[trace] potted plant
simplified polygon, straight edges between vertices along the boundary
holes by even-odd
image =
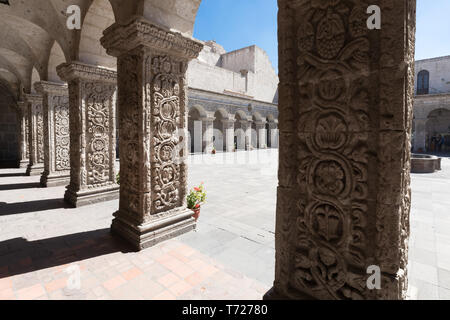
[[[192,216],[194,217],[195,221],[197,221],[199,217],[201,205],[205,202],[206,198],[206,193],[205,191],[203,182],[197,187],[192,188],[187,196],[187,207],[193,211],[193,215]]]

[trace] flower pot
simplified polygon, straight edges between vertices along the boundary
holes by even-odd
[[[198,220],[200,213],[200,208],[196,209],[190,209],[193,211],[193,215],[192,216],[195,220],[196,221]]]

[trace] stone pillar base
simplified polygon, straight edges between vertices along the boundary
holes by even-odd
[[[79,207],[83,206],[111,200],[119,199],[119,186],[115,184],[115,185],[108,186],[103,188],[98,188],[90,190],[89,189],[85,190],[78,191],[74,191],[68,188],[65,193],[64,200],[69,204],[74,207]]]
[[[115,218],[112,223],[111,228],[111,232],[115,235],[119,236],[129,242],[135,249],[140,250],[153,246],[161,242],[175,237],[182,234],[186,233],[195,229],[196,223],[194,218],[192,218],[192,211],[189,209],[175,209],[175,212],[168,217],[135,226],[133,222],[127,221],[124,219],[124,215],[119,211],[114,214]]]
[[[31,165],[33,166],[28,165],[27,168],[26,175],[29,176],[35,176],[42,175],[42,174],[44,170],[44,166],[41,162],[41,164]]]
[[[49,175],[48,173],[44,172],[41,177],[40,181],[41,187],[48,187],[65,186],[69,184],[70,182],[70,175]]]
[[[21,168],[28,168],[29,162],[29,160],[20,160],[18,165],[20,169]]]

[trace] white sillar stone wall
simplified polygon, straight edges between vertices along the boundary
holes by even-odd
[[[417,60],[415,64],[415,71],[416,81],[415,92],[417,92],[417,76],[420,71],[425,70],[429,71],[430,76],[429,91],[430,94],[450,93],[450,56],[446,56],[442,57],[434,58],[422,60]]]
[[[218,45],[210,42],[208,42],[199,56],[199,58],[190,62],[187,74],[189,87],[199,89],[220,93],[235,93],[245,95],[260,101],[272,103],[277,103],[277,89],[279,80],[277,74],[264,50],[256,46],[252,46],[227,53]]]

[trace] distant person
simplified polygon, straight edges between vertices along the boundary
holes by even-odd
[[[437,146],[437,152],[440,152],[438,153],[442,152],[442,147],[444,140],[440,134],[439,134],[437,138],[437,142],[436,140]]]

